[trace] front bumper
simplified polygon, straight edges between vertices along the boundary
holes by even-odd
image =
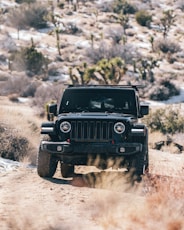
[[[97,155],[103,158],[118,157],[122,157],[132,155],[142,151],[143,147],[144,146],[140,143],[119,143],[115,144],[107,143],[76,143],[74,144],[66,142],[60,142],[42,141],[41,144],[41,149],[42,151],[46,151],[53,155],[60,157],[62,159],[74,159],[81,158],[79,159],[86,158],[88,155],[96,157]]]

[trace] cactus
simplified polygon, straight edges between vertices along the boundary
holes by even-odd
[[[58,53],[61,57],[60,44],[60,39],[59,32],[59,28],[55,28],[56,38],[56,44],[58,51]]]
[[[116,15],[118,16],[112,15],[111,14],[111,18],[112,18],[118,23],[122,26],[124,35],[121,39],[122,41],[123,39],[123,42],[124,46],[127,41],[127,37],[126,30],[128,28],[129,24],[129,16],[127,15],[125,15],[121,13],[122,14]],[[117,43],[121,42],[120,41],[120,40],[118,41],[117,39]]]
[[[150,36],[149,41],[151,44],[152,50],[154,53],[154,37],[152,36]]]
[[[135,69],[138,70],[139,76],[140,76],[142,80],[150,80],[148,81],[153,82],[154,80],[154,76],[153,69],[156,67],[158,67],[158,61],[152,58],[148,59],[143,59],[139,60],[138,67]],[[136,63],[133,64],[136,66]]]
[[[93,33],[92,35],[91,33],[90,37],[92,48],[94,48],[94,38],[95,38]]]
[[[172,25],[174,25],[175,20],[176,16],[177,15],[175,15],[173,10],[166,10],[168,11],[163,11],[163,16],[160,20],[161,24],[163,28],[163,37],[166,38],[170,29]]]
[[[126,36],[126,29],[128,28],[129,22],[129,16],[127,15],[120,14],[119,17],[119,22],[122,27],[123,27],[124,33]]]
[[[34,43],[33,39],[31,39],[31,43],[30,47],[25,47],[20,49],[22,50],[18,51],[17,51],[11,54],[9,61],[10,61],[10,65],[9,66],[10,70],[16,70],[21,71],[26,69],[27,70],[34,74],[43,74],[43,71],[47,71],[48,59],[44,57],[42,53],[37,51],[36,47]]]
[[[80,82],[83,84],[87,84],[91,81],[89,80],[94,80],[101,84],[107,84],[105,85],[112,84],[118,84],[122,78],[126,71],[126,66],[124,62],[121,58],[114,58],[110,60],[104,59],[100,60],[97,64],[90,67],[87,67],[86,62],[82,67],[78,67],[76,68],[78,72],[80,75]]]

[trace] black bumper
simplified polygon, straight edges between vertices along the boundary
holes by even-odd
[[[46,151],[53,155],[54,157],[54,155],[58,157],[65,162],[69,163],[73,163],[76,161],[83,161],[85,162],[89,156],[92,157],[101,156],[99,157],[105,159],[112,158],[123,157],[132,155],[141,152],[144,146],[140,143],[120,143],[116,144],[106,143],[77,143],[73,144],[66,142],[60,142],[42,141],[40,146],[42,151]]]

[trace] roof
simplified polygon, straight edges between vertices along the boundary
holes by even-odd
[[[140,85],[68,85],[68,88],[104,88],[102,89],[111,88],[115,88],[130,89],[136,89],[134,90],[138,91],[138,88],[142,88],[142,86]]]

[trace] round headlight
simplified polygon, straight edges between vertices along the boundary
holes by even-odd
[[[122,134],[125,130],[125,125],[121,122],[117,122],[114,126],[114,131],[118,134]]]
[[[63,133],[67,133],[70,132],[71,128],[71,124],[67,121],[63,121],[60,125],[60,129]]]

